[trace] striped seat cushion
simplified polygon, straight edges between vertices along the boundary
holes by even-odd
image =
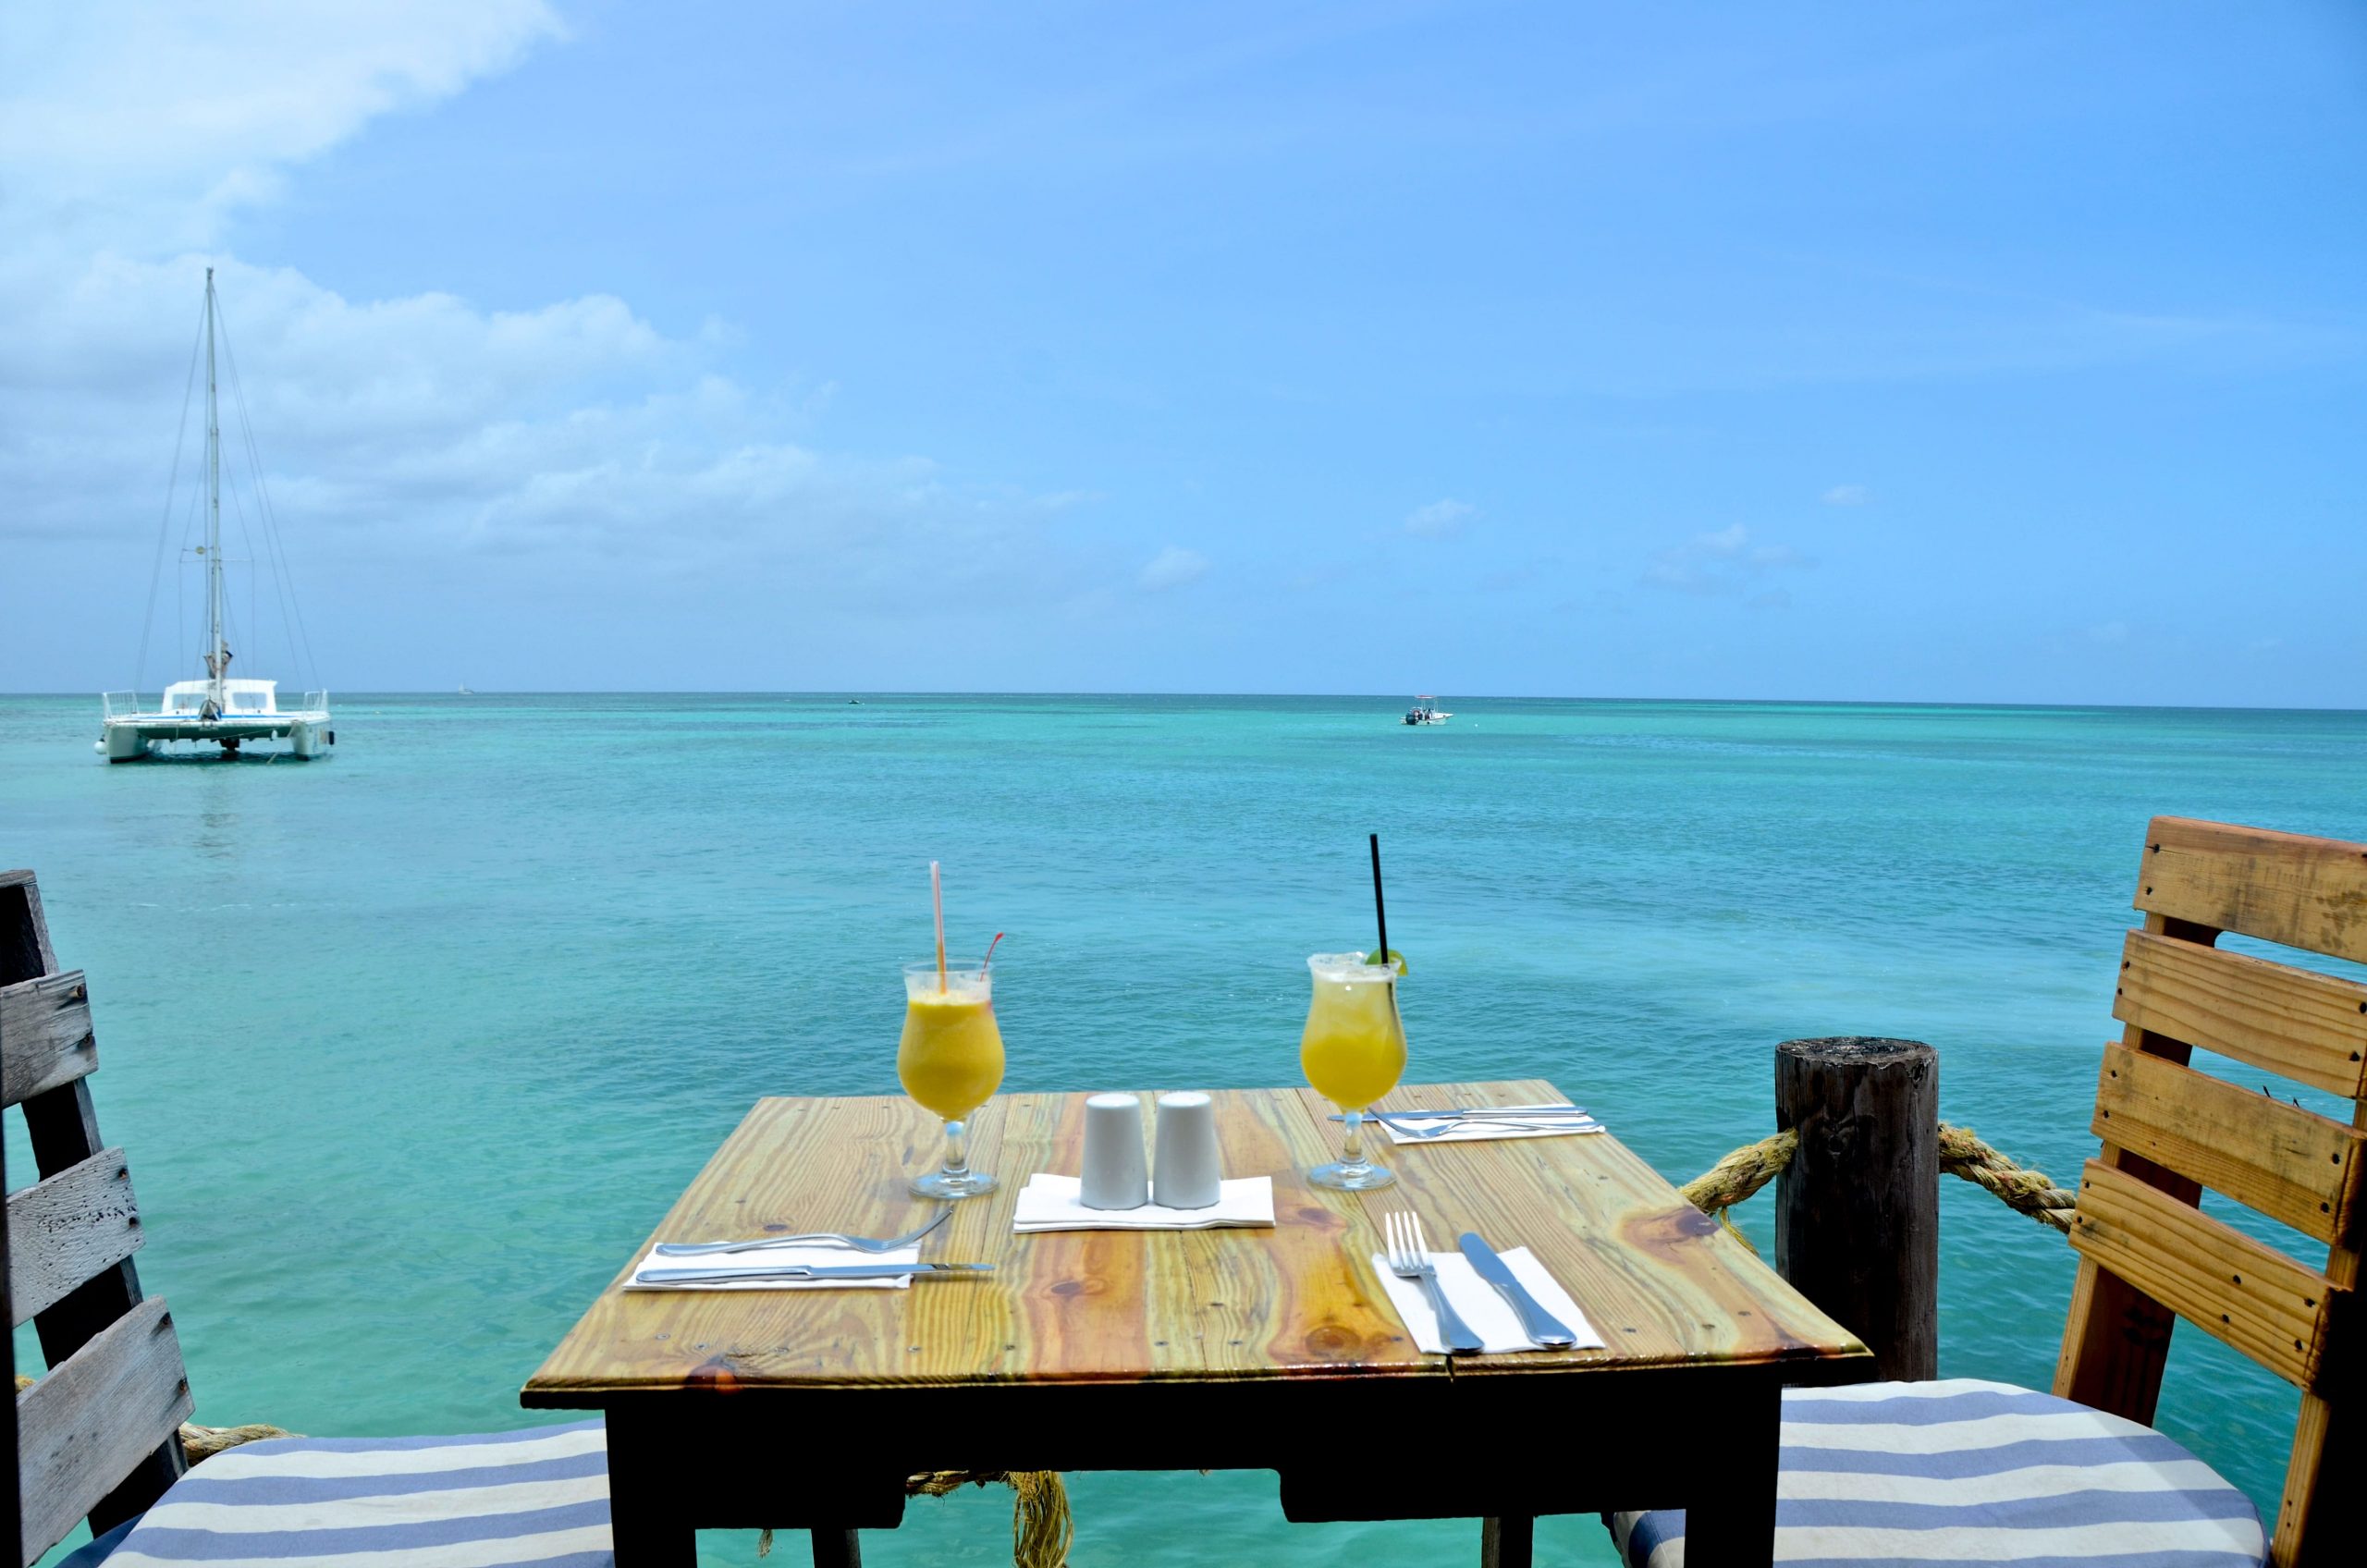
[[[2085,1568],[2258,1568],[2267,1554],[2263,1527],[2250,1500],[2173,1440],[2140,1426],[2062,1399],[2001,1383],[1959,1379],[1784,1393],[1775,1559],[1778,1563],[1966,1565],[2005,1562],[2026,1568],[2077,1563]],[[1686,1513],[1680,1510],[1609,1515],[1607,1522],[1629,1568],[1683,1568]]]
[[[595,1421],[488,1435],[406,1439],[274,1439],[228,1450],[196,1465],[148,1512],[107,1561],[107,1568],[146,1568],[152,1564],[263,1565],[350,1564],[354,1568],[611,1568],[612,1554],[604,1425]]]

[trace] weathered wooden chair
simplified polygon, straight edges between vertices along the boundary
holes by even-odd
[[[143,1297],[132,1257],[144,1241],[123,1151],[100,1140],[88,1079],[97,1061],[84,974],[58,972],[31,874],[0,870],[0,1059],[6,1106],[21,1106],[41,1181],[7,1195],[11,1326],[33,1318],[48,1371],[18,1396],[21,1563],[31,1564],[87,1516],[96,1539],[74,1559],[128,1568],[166,1563],[354,1562],[378,1565],[464,1562],[475,1567],[597,1568],[611,1562],[605,1440],[599,1421],[472,1437],[378,1439],[272,1439],[229,1450],[189,1470],[178,1432],[193,1403],[167,1303]]]
[[[2214,1567],[2267,1562],[2307,1568],[2367,1562],[2361,1496],[2367,1485],[2366,1329],[2356,1323],[2367,1105],[2367,984],[2215,947],[2227,933],[2354,962],[2367,962],[2367,846],[2165,816],[2150,825],[2134,902],[2145,922],[2126,937],[2113,1009],[2126,1034],[2105,1050],[2091,1126],[2103,1146],[2083,1171],[2070,1240],[2080,1257],[2053,1394],[1961,1380],[1802,1392],[1785,1400],[1776,1560],[1917,1562],[2043,1560]],[[2245,1497],[2170,1439],[2151,1431],[2173,1326],[2182,1317],[2300,1390],[2300,1415],[2271,1541]],[[1681,1568],[1685,1515],[1666,1512],[1613,1515],[1612,1531],[1634,1568]],[[2198,1048],[2350,1100],[2349,1122],[2193,1069]],[[2198,1207],[2203,1188],[2329,1247],[2323,1268],[2308,1265]]]

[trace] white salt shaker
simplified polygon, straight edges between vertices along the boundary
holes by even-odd
[[[1214,1206],[1219,1200],[1221,1171],[1212,1102],[1208,1093],[1187,1092],[1160,1095],[1158,1101],[1152,1194],[1154,1201],[1162,1208],[1196,1209]]]
[[[1095,1094],[1086,1099],[1080,1199],[1085,1207],[1100,1210],[1126,1210],[1141,1207],[1150,1199],[1145,1163],[1142,1106],[1135,1094]]]

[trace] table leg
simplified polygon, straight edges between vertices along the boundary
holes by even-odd
[[[695,1527],[664,1479],[665,1463],[632,1421],[611,1410],[607,1419],[610,1503],[616,1568],[695,1568]]]
[[[814,1568],[861,1568],[859,1532],[853,1529],[817,1528],[811,1530]]]
[[[1686,1500],[1686,1561],[1689,1568],[1770,1568],[1773,1552],[1780,1448],[1781,1391],[1771,1390],[1733,1411],[1732,1426],[1718,1435],[1724,1460],[1704,1488]]]
[[[1481,1555],[1481,1568],[1531,1568],[1533,1558],[1534,1515],[1507,1515],[1483,1519]]]

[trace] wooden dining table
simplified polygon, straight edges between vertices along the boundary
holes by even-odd
[[[998,1097],[971,1121],[971,1161],[1002,1184],[967,1202],[924,1245],[928,1258],[993,1263],[993,1274],[915,1280],[908,1290],[627,1291],[631,1260],[522,1388],[525,1406],[605,1413],[618,1568],[669,1568],[693,1562],[694,1528],[810,1528],[817,1563],[844,1562],[862,1531],[900,1523],[908,1476],[930,1470],[1270,1469],[1291,1521],[1481,1518],[1483,1555],[1502,1568],[1526,1565],[1536,1515],[1693,1505],[1687,1560],[1698,1568],[1769,1562],[1774,1529],[1780,1389],[1870,1379],[1870,1353],[1610,1133],[1397,1145],[1369,1128],[1368,1147],[1400,1177],[1394,1187],[1351,1195],[1309,1185],[1304,1171],[1336,1154],[1342,1130],[1311,1090],[1216,1092],[1225,1174],[1273,1179],[1273,1228],[1013,1233],[1013,1202],[1031,1173],[1078,1170],[1085,1096],[1023,1093]],[[914,1229],[931,1210],[905,1184],[939,1158],[941,1124],[902,1097],[761,1099],[656,1227],[651,1240],[699,1242],[823,1229],[883,1237]],[[1585,1311],[1603,1347],[1447,1357],[1422,1353],[1385,1296],[1374,1265],[1385,1213],[1414,1212],[1439,1251],[1470,1229],[1502,1250],[1527,1246]],[[1566,1097],[1537,1080],[1401,1086],[1383,1107],[1537,1104]]]

